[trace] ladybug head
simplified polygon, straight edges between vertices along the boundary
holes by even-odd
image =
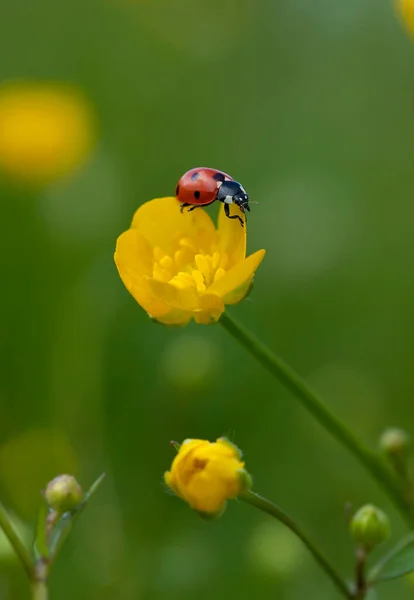
[[[217,199],[225,203],[229,204],[233,203],[237,205],[243,213],[250,210],[249,202],[249,198],[246,192],[240,183],[233,180],[223,182],[219,188],[217,194]]]
[[[250,210],[249,202],[249,198],[247,194],[244,189],[240,186],[240,191],[236,193],[233,197],[233,201],[240,209],[243,213]]]

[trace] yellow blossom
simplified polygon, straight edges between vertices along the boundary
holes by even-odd
[[[201,208],[181,213],[178,201],[173,196],[151,200],[144,204],[136,211],[130,229],[119,236],[116,247],[115,260],[120,276],[129,292],[151,317],[165,324],[186,325],[193,316],[197,323],[207,324],[216,322],[223,312],[226,304],[235,304],[242,300],[249,290],[255,272],[264,257],[265,251],[261,249],[246,258],[246,228],[241,226],[239,220],[227,218],[221,206],[217,230],[208,214]]]
[[[216,515],[222,512],[228,499],[235,498],[252,484],[250,477],[244,468],[244,464],[241,460],[241,454],[239,449],[225,438],[220,438],[214,443],[205,440],[193,439],[188,439],[184,441],[172,463],[171,470],[166,472],[164,476],[165,482],[172,491],[187,502],[191,508],[205,515]]]
[[[5,84],[0,87],[0,168],[8,177],[21,183],[35,186],[47,184],[69,173],[83,162],[91,149],[94,137],[93,117],[89,105],[79,92],[68,86],[51,83],[22,82]]]
[[[414,0],[396,0],[396,5],[397,9],[400,14],[405,25],[409,32],[414,36]]]

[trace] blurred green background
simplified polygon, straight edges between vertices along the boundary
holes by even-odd
[[[414,415],[414,205],[412,199],[414,140],[414,48],[387,0],[257,0],[99,0],[66,2],[21,0],[2,4],[0,24],[0,81],[17,79],[69,83],[78,87],[93,106],[99,138],[86,163],[65,178],[35,191],[2,178],[0,186],[0,497],[30,533],[45,483],[58,472],[73,472],[86,488],[102,470],[109,476],[80,521],[51,576],[51,599],[223,600],[230,597],[335,600],[339,596],[300,544],[268,517],[233,501],[220,521],[206,524],[181,501],[166,493],[161,480],[173,457],[170,439],[231,437],[243,450],[257,490],[283,506],[317,540],[343,574],[352,575],[352,549],[344,516],[344,503],[375,502],[391,514],[394,542],[406,529],[380,489],[347,452],[328,436],[281,386],[257,364],[217,325],[170,329],[152,324],[122,285],[112,261],[116,238],[128,226],[135,208],[153,197],[173,194],[178,177],[189,168],[205,164],[231,173],[261,205],[253,206],[248,226],[248,250],[268,249],[249,299],[231,311],[315,385],[331,408],[373,447],[385,426],[400,425],[412,432]],[[23,573],[0,544],[0,598],[29,598]],[[408,580],[382,586],[379,600],[412,598],[414,587]]]

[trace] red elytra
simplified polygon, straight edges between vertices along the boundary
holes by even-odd
[[[215,169],[204,167],[194,168],[186,172],[180,179],[176,188],[176,199],[183,205],[204,206],[210,204],[216,200],[218,191],[221,185],[225,181],[233,181],[233,178],[224,172]]]

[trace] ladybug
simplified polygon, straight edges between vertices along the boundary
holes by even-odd
[[[236,204],[243,213],[250,211],[249,198],[241,184],[236,181],[229,175],[221,171],[211,168],[201,167],[188,170],[180,179],[176,188],[176,198],[181,204],[181,212],[183,212],[184,208],[189,207],[189,212],[200,206],[205,206],[210,204],[217,200],[223,202],[226,216],[231,219],[238,219],[243,227],[245,221],[238,215],[230,215],[230,204]]]

